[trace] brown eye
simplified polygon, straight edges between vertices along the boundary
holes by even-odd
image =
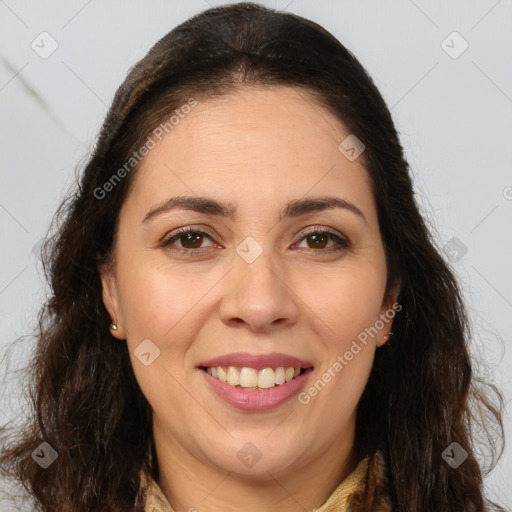
[[[329,231],[323,230],[316,228],[303,236],[299,241],[305,240],[307,244],[307,248],[314,250],[319,250],[319,252],[327,252],[343,250],[350,247],[349,242],[345,239],[338,235]],[[335,242],[330,246],[326,245],[331,241]]]
[[[312,247],[311,246],[309,247],[315,249],[319,248],[321,249],[325,248],[325,247],[329,240],[328,236],[324,234],[311,234],[313,235],[309,235],[305,238],[312,242]]]
[[[178,235],[179,240],[180,239],[181,243],[184,248],[199,248],[203,240],[202,240],[204,235],[196,232],[188,232],[190,233]],[[191,244],[193,247],[190,247],[184,244]]]
[[[179,252],[188,252],[186,253],[198,252],[204,247],[200,247],[206,238],[213,240],[211,236],[204,232],[190,228],[185,228],[176,233],[172,234],[164,240],[161,244],[162,247],[168,247]],[[174,246],[176,241],[179,241],[181,245]]]

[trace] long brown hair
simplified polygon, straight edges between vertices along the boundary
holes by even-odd
[[[389,272],[388,287],[401,282],[399,301],[403,309],[394,319],[392,341],[376,353],[373,369],[358,408],[356,443],[359,459],[381,453],[386,461],[390,500],[395,511],[432,512],[442,510],[476,512],[501,509],[485,501],[482,479],[485,470],[477,460],[476,432],[482,432],[493,461],[501,454],[503,400],[500,392],[475,378],[468,350],[469,322],[454,275],[436,247],[416,204],[408,164],[387,106],[373,82],[356,58],[330,33],[312,21],[252,3],[242,3],[213,8],[191,18],[167,34],[130,71],[117,92],[77,187],[61,206],[46,245],[45,267],[52,294],[40,312],[37,347],[29,369],[33,414],[25,429],[8,438],[0,460],[4,473],[15,476],[33,498],[37,511],[134,511],[142,471],[156,478],[158,473],[151,430],[151,409],[135,380],[126,346],[110,335],[110,319],[103,305],[98,267],[110,257],[119,212],[137,170],[136,162],[126,165],[156,127],[185,104],[235,92],[240,87],[294,86],[314,96],[365,144],[364,163],[371,177]],[[365,492],[352,500],[352,512],[377,510],[376,484],[369,473]],[[45,470],[35,463],[30,454],[44,441],[58,452],[58,459]],[[442,459],[443,451],[456,441],[469,456],[456,470]]]

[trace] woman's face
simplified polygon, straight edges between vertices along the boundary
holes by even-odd
[[[152,408],[157,451],[236,474],[266,477],[318,464],[339,463],[339,458],[353,453],[356,407],[368,379],[376,347],[383,344],[391,326],[393,297],[386,297],[386,263],[369,176],[347,140],[344,154],[338,146],[350,135],[338,120],[304,93],[290,87],[241,89],[238,93],[198,104],[143,160],[121,211],[111,267],[103,269],[104,301],[118,327],[115,336],[126,340],[136,378]],[[182,228],[191,228],[192,233],[178,234]],[[339,201],[327,208],[326,201]]]

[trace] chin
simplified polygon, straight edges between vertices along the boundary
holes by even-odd
[[[267,441],[263,438],[259,442],[256,435],[253,441],[245,441],[234,443],[241,446],[234,451],[232,444],[224,449],[214,453],[205,453],[206,458],[214,465],[223,471],[231,473],[242,479],[247,480],[269,481],[279,474],[288,471],[290,467],[297,469],[297,450],[283,450],[283,446],[275,446]]]

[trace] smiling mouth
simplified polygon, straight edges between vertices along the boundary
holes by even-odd
[[[267,390],[284,384],[293,380],[304,373],[312,370],[312,367],[307,368],[295,367],[287,367],[281,366],[273,368],[269,367],[259,370],[249,367],[224,366],[208,367],[203,366],[199,368],[204,371],[214,378],[232,386],[238,388],[257,390]]]

